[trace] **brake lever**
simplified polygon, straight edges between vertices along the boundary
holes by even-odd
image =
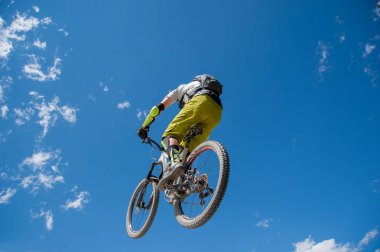
[[[152,146],[151,140],[150,139],[148,135],[147,138],[144,139],[143,142],[144,143],[148,144]]]

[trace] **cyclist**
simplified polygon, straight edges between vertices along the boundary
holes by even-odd
[[[167,96],[156,106],[151,109],[140,129],[137,132],[138,136],[144,140],[146,139],[150,126],[161,111],[167,108],[177,101],[181,110],[174,118],[165,131],[162,137],[162,143],[170,158],[171,164],[168,169],[164,172],[163,176],[158,185],[158,189],[162,190],[166,182],[174,180],[184,172],[183,161],[180,157],[180,153],[184,145],[182,141],[186,133],[192,125],[198,124],[202,127],[203,133],[192,140],[189,147],[189,153],[197,146],[209,138],[212,131],[220,121],[222,112],[222,104],[220,98],[222,91],[222,84],[212,76],[206,74],[196,76],[190,83],[180,85],[174,90],[169,92]]]

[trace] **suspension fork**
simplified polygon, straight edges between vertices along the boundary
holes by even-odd
[[[152,175],[154,168],[157,165],[163,165],[159,162],[153,162],[146,177],[146,179],[148,182],[148,183],[152,180],[158,183],[159,179],[161,178],[163,174],[163,170],[162,169],[158,178],[157,177]],[[137,206],[141,208],[149,208],[151,199],[149,199],[148,205],[145,206],[145,202],[143,200],[146,190],[146,186],[145,186],[139,195],[137,202]]]
[[[163,173],[162,164],[159,162],[152,162],[151,166],[147,175],[146,179],[150,181],[153,177],[153,179],[157,178],[156,176],[152,176],[152,174],[153,170],[156,165],[160,165],[161,166],[161,170],[160,174],[158,178],[159,180],[162,177]]]

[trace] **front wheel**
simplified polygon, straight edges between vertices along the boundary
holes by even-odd
[[[228,154],[225,148],[221,143],[214,141],[206,141],[192,151],[187,160],[190,169],[194,174],[192,178],[195,184],[196,189],[189,195],[182,199],[176,200],[174,203],[174,210],[177,221],[183,226],[189,228],[196,228],[202,226],[211,218],[218,208],[223,198],[228,185],[230,166]]]
[[[150,181],[147,179],[143,179],[138,185],[135,190],[131,198],[127,212],[126,219],[126,228],[128,235],[132,238],[140,238],[146,234],[154,220],[157,211],[159,200],[159,193],[157,189],[157,185],[155,181]]]

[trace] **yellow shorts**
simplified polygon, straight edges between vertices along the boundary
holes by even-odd
[[[185,105],[179,113],[175,117],[164,132],[163,137],[164,138],[169,136],[177,139],[184,148],[184,143],[182,140],[189,129],[193,125],[198,124],[202,127],[203,131],[201,135],[194,138],[191,142],[189,148],[189,154],[196,147],[200,144],[208,139],[210,135],[212,130],[217,126],[221,119],[222,109],[210,96],[206,95],[200,95],[194,97],[188,102]]]

